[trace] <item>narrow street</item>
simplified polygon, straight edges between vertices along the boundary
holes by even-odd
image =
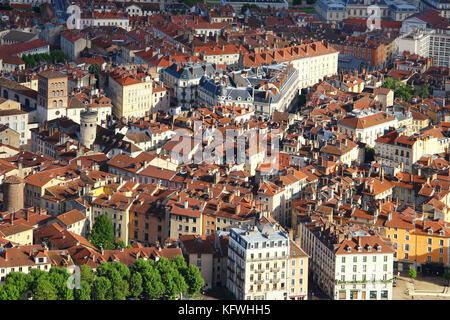
[[[308,280],[308,292],[309,290],[308,299],[311,300],[330,300],[330,297],[322,291],[322,290],[313,280],[311,274]]]

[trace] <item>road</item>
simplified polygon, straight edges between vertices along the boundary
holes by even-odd
[[[321,289],[312,279],[312,277],[309,277],[308,282],[308,292],[309,290],[308,299],[311,300],[330,300],[330,297],[324,293]]]

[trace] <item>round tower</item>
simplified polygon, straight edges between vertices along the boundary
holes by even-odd
[[[98,114],[97,111],[93,110],[88,106],[87,110],[81,112],[80,117],[80,143],[88,148],[91,148],[91,146],[94,142],[96,137],[97,119]]]
[[[3,192],[3,211],[9,212],[9,213],[17,211],[24,208],[24,183],[23,179],[17,176],[10,176],[5,178],[2,186]]]

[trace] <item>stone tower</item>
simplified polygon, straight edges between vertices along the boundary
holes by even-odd
[[[90,149],[95,140],[96,136],[97,122],[98,112],[89,107],[88,106],[87,110],[81,112],[80,117],[80,143]]]
[[[3,190],[3,211],[10,212],[8,213],[15,212],[24,208],[24,183],[23,179],[17,176],[9,176],[4,179],[2,188]]]

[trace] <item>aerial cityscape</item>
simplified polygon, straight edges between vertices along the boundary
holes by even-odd
[[[450,0],[67,0],[2,0],[0,10],[0,300],[450,300]],[[188,303],[178,314],[214,314],[214,309],[190,310]]]

